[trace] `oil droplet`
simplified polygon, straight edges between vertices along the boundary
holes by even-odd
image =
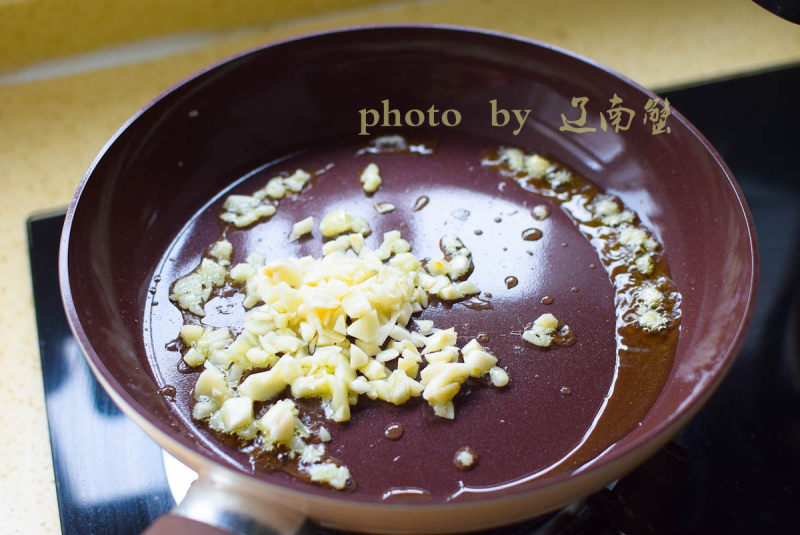
[[[381,495],[381,500],[388,500],[394,498],[414,498],[416,497],[421,498],[428,497],[432,494],[428,490],[417,487],[391,487]]]
[[[166,396],[174,401],[177,393],[176,387],[172,385],[167,384],[162,387],[158,390],[159,394]]]
[[[473,231],[475,235],[479,235],[478,236],[483,234],[483,231],[479,229],[477,229]]]
[[[157,301],[153,301],[152,304],[152,306],[156,306],[160,303]]]
[[[589,265],[590,269],[596,269],[596,265],[593,263]]]
[[[509,276],[504,279],[507,289],[511,289],[517,286],[519,281],[516,277],[512,276]]]
[[[507,184],[505,181],[501,181],[498,185],[498,190],[502,192],[504,191]]]
[[[495,219],[494,217],[494,222],[497,223],[498,223],[502,222],[502,218],[498,217],[496,217]]]
[[[507,251],[508,249],[508,247],[503,247],[502,249],[503,251]]]
[[[578,288],[573,286],[574,287],[571,287],[570,291],[574,293],[576,293],[580,290]]]
[[[483,332],[478,334],[476,338],[479,343],[484,344],[482,343],[487,343],[490,339],[490,337],[488,333],[483,333]]]
[[[160,275],[156,275],[154,278],[154,281],[157,283],[161,281],[161,277]]]
[[[553,303],[554,301],[553,297],[548,295],[546,295],[542,297],[540,301],[542,304],[546,304],[548,305]]]
[[[538,229],[534,228],[530,228],[522,231],[522,236],[523,240],[528,241],[536,241],[542,237],[542,232]]]
[[[154,286],[153,288],[149,288],[149,293],[154,294],[156,293],[156,289]]]
[[[428,204],[430,200],[427,195],[423,195],[418,197],[415,202],[412,209],[415,212],[422,210]]]
[[[398,423],[392,423],[387,426],[384,432],[385,437],[390,440],[399,440],[402,436],[404,432],[404,429],[402,425]]]
[[[571,346],[576,342],[576,337],[574,333],[568,325],[564,325],[559,327],[553,336],[553,343],[558,346],[565,347]]]
[[[568,243],[566,242],[562,242],[561,244],[562,248],[563,246],[564,248],[568,246]]]
[[[484,294],[487,299],[491,299],[493,296],[493,294],[489,292],[487,292]]]
[[[459,449],[454,456],[453,461],[456,468],[463,471],[469,470],[475,467],[478,461],[478,454],[471,448],[466,446]]]
[[[565,396],[568,396],[572,394],[572,389],[566,386],[564,386],[560,388],[560,393]]]

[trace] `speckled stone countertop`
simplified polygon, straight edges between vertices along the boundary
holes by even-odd
[[[635,0],[555,2],[520,0],[446,0],[419,2],[316,1],[299,8],[252,6],[260,3],[224,3],[175,1],[168,8],[153,1],[117,0],[100,4],[86,0],[0,0],[0,330],[7,336],[0,349],[3,372],[0,383],[5,405],[0,414],[0,515],[3,533],[52,534],[60,531],[48,437],[25,237],[25,218],[33,212],[66,206],[91,159],[124,121],[157,94],[193,72],[234,53],[292,35],[345,26],[384,23],[441,23],[487,28],[549,42],[598,61],[652,88],[671,87],[800,61],[800,26],[789,24],[746,0],[641,2]]]

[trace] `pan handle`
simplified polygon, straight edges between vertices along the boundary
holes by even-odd
[[[161,516],[152,524],[147,529],[143,535],[235,535],[235,532],[226,529],[213,526],[182,516],[172,513],[168,513]]]
[[[311,523],[298,512],[247,494],[206,476],[201,475],[191,486],[187,494],[178,506],[168,513],[163,515],[147,528],[143,535],[306,535],[315,532]]]

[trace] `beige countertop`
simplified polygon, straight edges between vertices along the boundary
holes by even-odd
[[[395,22],[442,23],[489,28],[549,42],[596,60],[650,87],[672,86],[800,61],[800,27],[777,18],[747,0],[644,2],[633,0],[610,2],[543,2],[520,0],[446,0],[419,2],[318,1],[289,9],[274,3],[235,3],[238,10],[220,7],[226,3],[175,1],[167,11],[157,1],[94,3],[88,0],[0,0],[0,302],[0,326],[7,337],[0,350],[4,370],[0,384],[8,403],[0,415],[0,512],[4,533],[47,534],[60,532],[49,446],[25,236],[25,218],[33,212],[66,205],[89,163],[107,140],[126,119],[164,89],[206,65],[253,46],[307,32],[352,25]]]

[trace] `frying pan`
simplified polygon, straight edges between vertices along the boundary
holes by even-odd
[[[703,136],[674,109],[667,119],[670,133],[652,134],[641,109],[654,94],[599,65],[544,44],[483,31],[446,27],[398,26],[350,29],[293,39],[248,52],[206,70],[166,92],[128,121],[100,152],[80,184],[68,212],[62,237],[59,268],[63,301],[71,327],[95,375],[117,404],[165,449],[201,474],[182,504],[150,528],[154,534],[190,530],[295,533],[307,518],[326,526],[362,532],[454,532],[482,529],[534,517],[596,490],[642,462],[684,426],[717,387],[733,360],[749,320],[757,279],[755,235],[748,208],[728,168]],[[458,402],[455,422],[433,419],[419,404],[400,407],[376,404],[355,412],[349,426],[332,426],[332,455],[356,466],[357,490],[345,493],[303,483],[282,474],[253,471],[243,456],[194,424],[186,413],[195,376],[179,371],[180,355],[170,345],[182,323],[179,311],[168,301],[170,283],[197,266],[205,247],[220,236],[217,213],[228,192],[253,192],[272,174],[302,166],[316,170],[335,163],[307,192],[283,201],[271,221],[231,235],[237,262],[256,249],[272,257],[320,253],[319,239],[286,242],[291,222],[339,206],[368,217],[376,235],[401,225],[418,255],[432,255],[444,227],[456,231],[473,251],[477,281],[493,298],[490,310],[474,310],[458,305],[424,311],[441,326],[459,325],[459,334],[493,333],[489,344],[513,379],[505,391],[478,387]],[[541,201],[480,164],[482,151],[502,144],[550,154],[632,207],[663,244],[675,284],[682,295],[682,320],[675,359],[665,385],[646,414],[587,461],[534,475],[557,461],[585,437],[611,388],[614,371],[613,290],[590,244],[556,205],[541,226],[546,237],[535,244],[522,241],[518,233],[533,224],[527,210]],[[431,142],[435,155],[375,155],[385,182],[373,199],[364,195],[356,176],[371,157],[356,156],[354,148],[370,140],[359,134],[359,109],[380,107],[385,98],[397,109],[457,109],[463,120],[455,127],[377,128],[370,134],[401,133]],[[639,113],[628,130],[603,129],[581,134],[560,132],[561,115],[578,118],[572,97],[587,97],[588,125],[594,125],[614,94]],[[545,311],[567,319],[578,337],[575,346],[533,353],[518,340],[523,325]],[[491,125],[490,100],[505,108],[534,110],[521,130]],[[476,446],[481,458],[474,471],[456,475],[450,459],[457,444]],[[241,306],[223,300],[209,304],[209,323],[241,314]],[[382,438],[385,424],[401,420],[407,432],[397,443]],[[383,217],[373,212],[372,203],[388,199],[399,208]],[[383,499],[399,487],[413,488],[423,481],[427,492],[400,492],[406,499]],[[431,203],[414,213],[414,200],[427,193]],[[520,283],[511,290],[504,285],[505,276],[516,276]],[[538,300],[546,293],[555,298],[549,309]],[[574,395],[559,393],[567,385]]]

